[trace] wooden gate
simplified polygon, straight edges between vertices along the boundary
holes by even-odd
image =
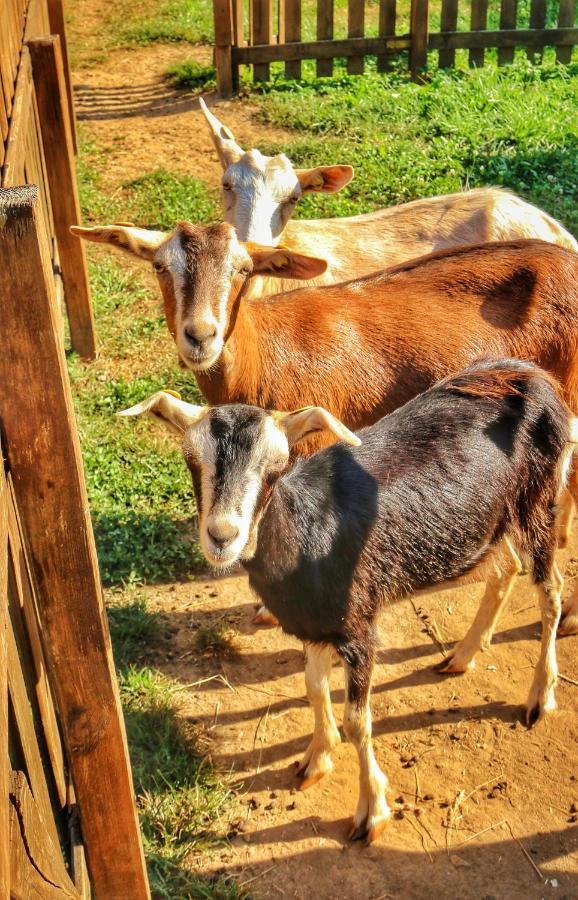
[[[90,889],[101,900],[145,900],[149,894],[126,740],[101,589],[78,438],[73,411],[45,224],[42,192],[33,186],[0,190],[0,279],[3,287],[0,308],[0,416],[2,455],[0,470],[0,899],[23,898],[89,897]]]
[[[69,231],[70,225],[81,221],[75,173],[75,125],[62,5],[62,0],[0,0],[0,187],[10,187],[21,184],[37,184],[40,189],[40,206],[58,301],[66,304],[72,347],[85,359],[93,358],[96,352],[94,326],[84,246]]]
[[[468,49],[470,65],[484,65],[484,50],[498,47],[498,62],[502,64],[512,61],[515,47],[524,47],[535,53],[547,46],[557,47],[557,60],[566,63],[570,61],[572,47],[578,43],[578,28],[574,27],[576,14],[576,0],[558,0],[557,28],[546,27],[547,0],[531,0],[530,28],[517,28],[517,0],[502,0],[499,29],[487,30],[489,0],[441,0],[440,31],[432,34],[429,29],[429,0],[411,0],[410,26],[400,33],[396,0],[379,0],[378,36],[366,36],[366,0],[348,0],[348,37],[334,40],[334,0],[316,0],[316,40],[302,41],[302,0],[214,0],[215,42],[215,59],[219,92],[226,97],[237,87],[239,66],[243,64],[253,65],[254,80],[268,80],[271,63],[284,62],[287,77],[300,78],[301,60],[316,59],[318,76],[331,76],[335,57],[346,57],[348,73],[363,74],[365,56],[377,57],[378,71],[386,71],[393,53],[408,51],[409,68],[415,77],[427,66],[427,51],[439,51],[440,66],[453,66],[456,49]],[[458,14],[462,9],[469,15],[470,29],[465,31],[457,30]]]

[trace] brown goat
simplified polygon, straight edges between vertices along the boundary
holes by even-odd
[[[195,371],[200,389],[211,404],[238,402],[268,408],[289,410],[307,404],[324,406],[353,430],[372,424],[436,382],[486,354],[530,360],[553,374],[562,385],[565,400],[574,414],[578,413],[578,254],[536,239],[453,248],[344,284],[307,288],[247,302],[242,293],[251,273],[272,272],[282,276],[311,278],[324,263],[284,250],[239,243],[231,225],[197,226],[181,222],[167,240],[123,226],[74,230],[89,239],[112,243],[154,262],[163,296],[168,324],[184,363]],[[561,633],[578,632],[578,593],[569,603]],[[573,472],[568,485],[574,499],[578,499],[578,476]],[[570,520],[566,503],[564,527]],[[309,441],[308,452],[320,445]]]

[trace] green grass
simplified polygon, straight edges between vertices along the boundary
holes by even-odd
[[[203,65],[194,60],[185,60],[174,64],[167,68],[166,73],[167,77],[176,87],[187,88],[192,90],[199,89],[205,90],[212,89],[216,86],[216,74],[213,66]]]
[[[178,713],[179,685],[146,664],[146,658],[155,639],[158,623],[157,616],[149,611],[137,584],[115,591],[108,605],[109,620],[130,752],[134,782],[151,887],[155,898],[190,900],[209,898],[236,900],[245,895],[234,882],[198,877],[187,868],[187,859],[191,855],[226,844],[227,823],[233,799],[230,791],[204,756],[203,738]]]
[[[259,117],[268,124],[295,130],[295,140],[259,149],[285,151],[297,166],[346,161],[356,167],[356,176],[349,186],[339,194],[307,198],[298,205],[299,217],[320,217],[353,214],[418,198],[483,185],[504,185],[562,220],[571,231],[578,234],[578,66],[532,66],[525,60],[501,70],[493,66],[469,72],[435,72],[425,84],[413,84],[404,73],[323,79],[300,83],[282,81],[264,88],[262,95],[252,94],[259,104]]]

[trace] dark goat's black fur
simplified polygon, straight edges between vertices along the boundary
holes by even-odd
[[[256,555],[245,564],[252,586],[286,631],[305,641],[332,643],[344,660],[353,661],[360,648],[371,645],[375,617],[381,604],[462,576],[477,566],[504,535],[510,535],[524,554],[536,582],[546,579],[555,546],[554,518],[560,456],[568,439],[568,412],[550,378],[534,366],[520,362],[491,360],[476,364],[437,385],[358,434],[363,444],[356,449],[339,443],[295,464],[277,484],[260,526]]]

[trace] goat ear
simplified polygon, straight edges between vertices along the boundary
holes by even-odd
[[[127,409],[118,412],[116,416],[136,416],[148,413],[165,422],[170,429],[182,435],[190,426],[194,424],[207,414],[209,408],[190,404],[183,401],[178,393],[169,390],[157,392],[147,399]]]
[[[362,443],[359,438],[348,429],[333,415],[323,408],[314,406],[288,413],[279,413],[275,415],[277,423],[286,435],[290,447],[303,438],[314,432],[323,431],[330,431],[340,440],[352,446],[358,446]]]
[[[71,226],[70,231],[82,239],[93,242],[110,244],[139,258],[151,261],[157,249],[167,237],[166,233],[138,228],[124,223],[91,227]]]
[[[327,261],[319,258],[306,256],[283,248],[273,248],[245,242],[244,246],[253,261],[253,273],[266,272],[274,276],[301,279],[312,279],[324,273],[327,268]]]
[[[209,127],[212,139],[216,150],[224,170],[230,165],[235,162],[245,153],[235,140],[234,136],[230,129],[221,123],[217,117],[210,111],[202,97],[199,100],[200,106]]]
[[[295,170],[303,193],[314,192],[322,192],[331,193],[340,191],[343,188],[351,181],[354,175],[354,170],[352,166],[346,165],[335,165],[331,166],[322,166],[306,170]]]

